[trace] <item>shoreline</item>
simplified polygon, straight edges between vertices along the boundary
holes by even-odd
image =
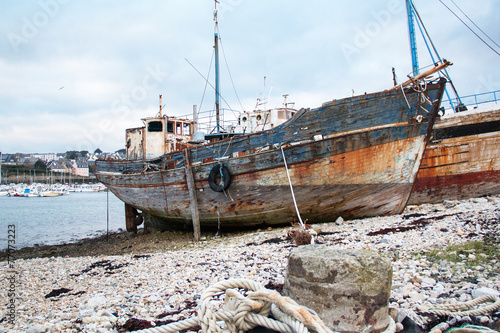
[[[29,246],[17,248],[9,255],[7,249],[0,250],[0,263],[6,261],[10,256],[10,260],[61,257],[106,256],[115,256],[131,254],[157,253],[167,251],[175,251],[192,248],[198,246],[217,246],[238,238],[250,238],[254,235],[268,234],[270,238],[286,235],[291,226],[283,226],[281,227],[270,227],[266,230],[256,229],[244,229],[239,231],[231,230],[224,232],[219,237],[217,231],[211,229],[207,231],[202,230],[200,243],[194,242],[193,231],[182,231],[176,230],[161,232],[145,233],[143,228],[138,229],[138,233],[132,233],[121,229],[104,234],[88,237],[72,242],[65,242],[58,244],[49,244]],[[408,206],[401,214],[397,215],[351,220],[322,223],[315,226],[320,229],[331,229],[332,226],[339,227],[345,225],[360,223],[374,219],[385,219],[389,221],[394,219],[403,218],[412,212],[424,211],[428,213],[417,213],[417,215],[425,215],[430,212],[443,211],[465,203],[470,203],[477,206],[489,201],[500,201],[500,195],[481,198],[474,198],[463,200],[448,200],[443,203]],[[396,230],[382,230],[381,234],[391,233]],[[398,233],[401,228],[396,227]]]
[[[297,246],[286,237],[290,227],[267,230],[257,230],[214,237],[214,233],[201,233],[205,240],[195,243],[191,232],[177,232],[142,234],[115,233],[106,243],[106,235],[96,238],[83,240],[77,244],[44,246],[34,249],[20,249],[16,260],[0,263],[3,268],[15,272],[15,317],[12,324],[5,324],[7,332],[31,331],[104,332],[121,332],[129,320],[137,319],[153,325],[193,317],[200,294],[216,282],[236,278],[250,279],[268,288],[280,288],[284,282],[288,257]],[[500,195],[431,205],[411,206],[399,215],[312,225],[319,232],[315,242],[340,250],[363,250],[376,251],[391,259],[393,272],[390,306],[407,313],[413,319],[419,306],[425,304],[443,304],[470,301],[483,291],[500,296]],[[461,317],[448,325],[476,324],[500,329],[500,311],[496,313]],[[493,246],[494,252],[483,251],[478,248],[449,248],[455,244],[473,244]],[[7,293],[0,293],[0,303],[9,304]],[[7,318],[7,310],[0,308],[0,320]],[[430,320],[426,325],[428,330],[439,322]]]
[[[123,255],[133,253],[168,251],[180,249],[193,243],[193,236],[192,232],[174,231],[147,233],[143,233],[144,229],[140,228],[136,234],[125,231],[114,231],[109,233],[109,238],[106,234],[93,237],[87,237],[75,242],[71,242],[58,244],[49,244],[23,247],[17,249],[10,255],[11,259],[29,259],[55,257],[109,256]],[[214,240],[215,232],[202,232],[202,243],[208,240]],[[6,261],[9,256],[7,248],[0,251],[0,262]],[[241,236],[241,232],[233,234]],[[233,237],[231,233],[228,237]]]

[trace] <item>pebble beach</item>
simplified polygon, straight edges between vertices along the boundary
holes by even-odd
[[[94,248],[94,254],[81,256],[55,255],[43,258],[19,259],[12,261],[1,261],[2,281],[11,278],[15,288],[10,294],[7,282],[0,290],[0,303],[4,305],[15,303],[15,318],[9,317],[9,309],[3,305],[0,311],[0,332],[122,332],[133,329],[130,319],[136,319],[145,327],[181,320],[196,315],[196,306],[204,290],[219,281],[236,278],[251,279],[271,289],[280,290],[284,282],[288,256],[298,245],[286,237],[289,228],[274,228],[239,234],[205,238],[201,241],[164,246],[159,242],[148,248],[126,250],[118,255],[99,254],[99,248]],[[399,215],[328,223],[311,226],[319,233],[314,243],[327,245],[339,250],[361,249],[376,251],[392,260],[393,276],[390,306],[419,321],[418,308],[424,305],[466,302],[482,295],[500,296],[500,262],[498,245],[500,237],[500,196],[489,197],[408,207]],[[447,318],[436,328],[436,322],[426,322],[425,330],[443,331],[454,325],[467,323],[486,326],[498,330],[500,315],[498,311],[480,316]],[[474,242],[491,245],[497,249],[491,253],[467,247],[449,248],[453,245],[470,244]]]

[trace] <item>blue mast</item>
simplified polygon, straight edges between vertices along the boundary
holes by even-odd
[[[427,31],[419,14],[414,5],[412,0],[406,0],[410,37],[411,54],[412,54],[413,71],[414,77],[418,72],[418,64],[417,51],[415,37],[414,21],[413,17],[416,16],[417,20],[417,24],[424,41],[429,53],[432,60],[435,64],[435,58],[433,52],[429,46],[429,42],[432,46],[432,48],[437,58],[441,63],[443,60],[440,56],[435,47]],[[450,96],[447,89],[445,87],[445,92],[448,98],[448,100],[452,108],[455,112],[467,110],[467,108],[463,104],[457,91],[446,69],[443,69],[444,75],[447,79],[453,90],[457,99],[457,106],[454,105]]]
[[[219,78],[219,64],[218,41],[218,32],[217,9],[217,2],[219,1],[215,0],[215,10],[214,14],[215,28],[214,38],[215,60],[215,90],[216,97],[215,95],[216,111],[216,134],[220,133],[220,101]]]
[[[417,52],[417,48],[415,35],[414,20],[414,11],[413,7],[412,0],[406,0],[406,4],[408,20],[409,34],[410,46],[412,58],[412,62],[413,74],[414,77],[418,75],[419,74],[419,70]]]

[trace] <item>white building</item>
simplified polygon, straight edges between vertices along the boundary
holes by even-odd
[[[31,154],[30,157],[38,160],[39,159],[45,162],[49,162],[57,159],[58,158],[56,153],[45,153],[41,154]]]

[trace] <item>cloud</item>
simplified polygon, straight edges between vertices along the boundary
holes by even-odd
[[[178,116],[192,113],[193,103],[206,110],[213,107],[213,89],[206,85],[205,78],[213,81],[213,68],[208,76],[213,49],[213,2],[204,0],[175,1],[171,0],[145,0],[139,4],[134,2],[91,0],[85,2],[66,0],[42,0],[35,2],[5,1],[0,14],[0,82],[0,152],[55,152],[85,148],[92,151],[96,148],[112,151],[123,147],[125,128],[142,125],[140,118],[156,114],[158,107],[158,95],[162,94],[166,112]],[[219,22],[223,51],[221,55],[221,93],[231,107],[249,110],[255,106],[257,96],[270,96],[268,107],[280,106],[284,93],[299,107],[316,107],[325,101],[361,93],[382,90],[392,85],[392,66],[402,82],[411,69],[404,4],[401,0],[353,1],[309,1],[221,0],[219,6]],[[499,59],[446,9],[438,3],[414,1],[441,56],[455,63],[450,72],[460,94],[470,94],[488,89],[500,89]],[[486,0],[479,5],[465,0],[461,8],[496,41],[500,40],[496,17],[500,4],[492,0]],[[422,40],[417,40],[421,66],[432,64]],[[227,59],[230,74],[223,60]]]

